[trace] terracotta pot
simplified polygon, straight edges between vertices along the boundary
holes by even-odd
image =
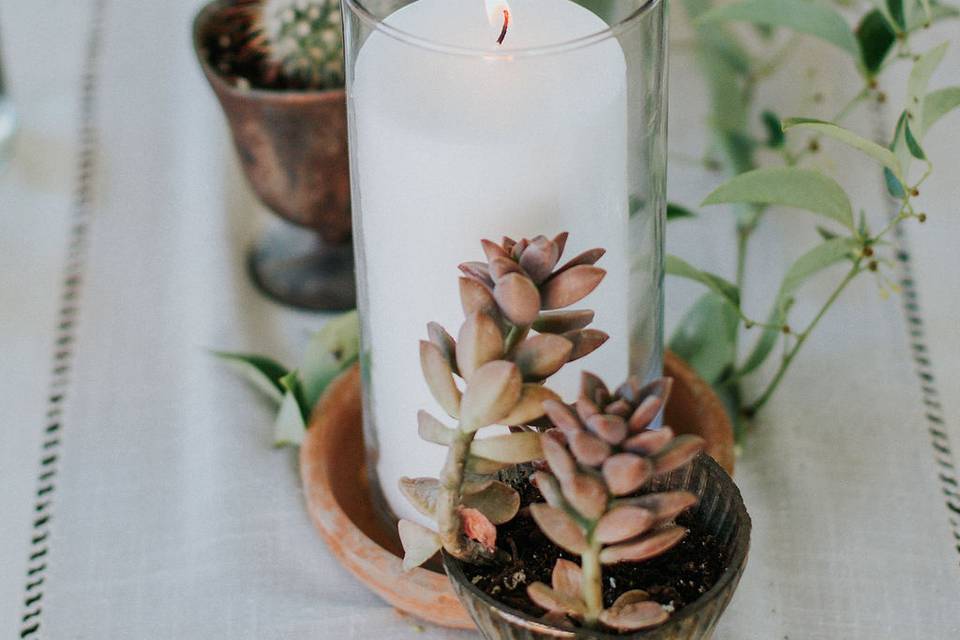
[[[363,583],[398,609],[435,624],[459,628],[473,628],[474,624],[454,593],[446,575],[420,568],[404,573],[401,566],[402,550],[396,529],[386,526],[375,510],[366,468],[363,438],[360,375],[358,367],[354,367],[331,384],[315,409],[300,454],[301,475],[308,511],[321,537],[340,562]],[[699,434],[707,440],[707,451],[730,473],[733,469],[733,430],[722,404],[709,387],[683,362],[668,352],[665,358],[665,374],[675,378],[671,401],[668,405],[666,421],[678,431]]]
[[[624,635],[617,635],[584,629],[571,630],[554,627],[520,611],[507,607],[476,587],[464,574],[461,562],[444,553],[444,565],[455,591],[486,640],[554,640],[558,639],[597,640],[631,639],[636,640],[705,640],[711,637],[717,622],[731,599],[745,568],[748,553],[751,524],[739,491],[726,472],[709,456],[701,454],[691,465],[652,481],[652,491],[688,490],[699,496],[699,503],[691,513],[694,519],[723,545],[730,560],[728,567],[712,588],[656,628]],[[622,585],[625,592],[631,585]]]
[[[348,309],[356,306],[352,256],[349,166],[345,91],[341,89],[322,91],[289,91],[242,88],[219,73],[211,64],[207,44],[221,22],[223,10],[234,3],[229,0],[213,0],[202,9],[194,21],[193,42],[197,58],[227,117],[236,150],[248,182],[261,202],[273,212],[292,224],[309,230],[309,236],[292,228],[285,229],[286,239],[265,243],[254,249],[251,261],[254,279],[271,296],[296,306],[319,309]]]

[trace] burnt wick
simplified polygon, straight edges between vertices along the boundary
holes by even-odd
[[[499,36],[497,40],[497,45],[502,45],[507,34],[508,29],[510,20],[510,13],[508,9],[503,9],[503,24],[502,29]]]

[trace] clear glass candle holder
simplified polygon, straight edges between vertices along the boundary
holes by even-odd
[[[602,284],[576,307],[595,310],[594,326],[611,335],[606,345],[552,377],[547,384],[567,399],[575,397],[581,369],[594,372],[615,386],[629,373],[650,379],[660,374],[662,363],[662,259],[665,204],[666,135],[665,8],[660,0],[343,0],[345,31],[354,236],[362,330],[365,394],[365,436],[373,487],[381,489],[385,514],[424,520],[405,502],[396,485],[399,477],[435,476],[443,464],[444,448],[418,440],[416,414],[421,408],[442,417],[421,376],[418,341],[426,338],[426,323],[436,320],[455,336],[463,320],[458,291],[458,263],[484,259],[479,240],[569,233],[565,258],[598,246],[608,251],[598,264],[608,272]]]

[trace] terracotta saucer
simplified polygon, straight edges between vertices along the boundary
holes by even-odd
[[[445,575],[424,569],[403,572],[401,566],[401,548],[396,530],[386,528],[374,511],[365,467],[359,368],[355,366],[332,383],[316,408],[300,452],[301,475],[308,511],[321,537],[339,561],[365,585],[399,610],[438,625],[469,629],[474,625],[454,594]],[[676,378],[665,421],[678,432],[699,434],[707,440],[707,451],[731,474],[734,460],[732,427],[721,403],[710,387],[681,360],[668,351],[664,364],[665,374]]]

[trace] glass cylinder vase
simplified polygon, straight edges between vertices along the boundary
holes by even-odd
[[[599,246],[607,252],[597,265],[607,270],[605,281],[578,306],[596,311],[593,326],[610,334],[607,344],[553,376],[547,384],[569,401],[576,396],[580,371],[589,370],[616,386],[629,373],[648,379],[659,376],[662,364],[662,261],[665,200],[666,139],[665,8],[660,0],[343,0],[344,11],[354,236],[362,333],[367,461],[386,516],[424,520],[404,499],[396,484],[401,477],[435,476],[442,466],[446,450],[417,438],[417,410],[443,415],[420,374],[419,341],[426,338],[428,321],[439,322],[454,337],[464,319],[458,292],[458,263],[483,259],[480,239],[520,238],[569,232],[566,257]]]

